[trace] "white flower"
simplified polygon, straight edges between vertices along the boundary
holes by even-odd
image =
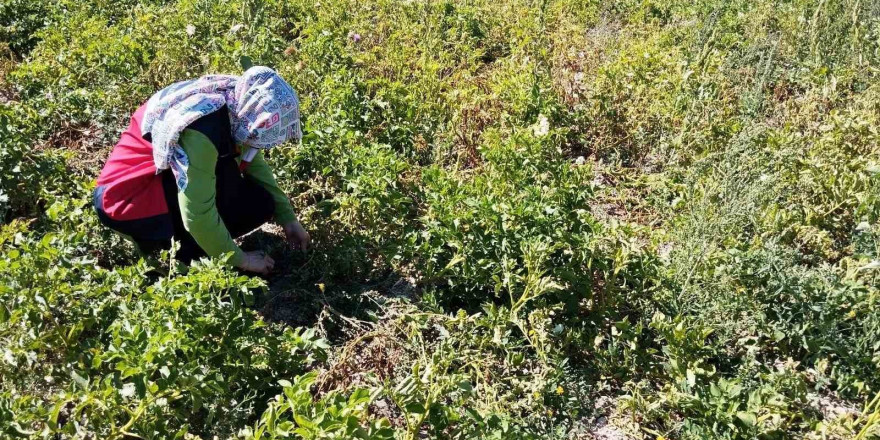
[[[8,364],[13,366],[17,366],[18,365],[14,355],[11,350],[7,349],[5,350],[4,351],[4,361]]]
[[[135,385],[132,383],[127,383],[123,385],[123,387],[119,390],[119,394],[123,397],[126,398],[130,398],[134,396],[136,391]]]
[[[244,25],[242,24],[236,24],[230,28],[230,32],[232,33],[236,33],[244,27]]]
[[[549,131],[549,122],[546,116],[540,114],[537,124],[533,128],[534,134],[538,137],[545,136]]]
[[[190,24],[186,26],[186,32],[189,36],[193,36],[195,33],[196,29],[194,25]]]

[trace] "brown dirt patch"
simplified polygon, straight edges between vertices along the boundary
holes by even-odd
[[[61,127],[55,131],[45,140],[35,146],[35,150],[69,152],[70,154],[66,161],[68,165],[76,171],[82,172],[88,175],[97,176],[101,168],[112,150],[113,145],[105,141],[105,134],[103,129],[93,124],[77,124],[63,123]]]
[[[333,362],[329,368],[320,375],[317,382],[319,391],[326,392],[332,389],[345,389],[354,386],[370,384],[367,376],[372,375],[381,381],[394,377],[395,368],[405,356],[405,352],[398,342],[387,334],[377,331],[369,331],[352,340],[344,346],[339,357]]]

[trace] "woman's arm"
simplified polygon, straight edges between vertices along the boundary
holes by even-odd
[[[246,169],[246,174],[261,184],[271,195],[274,201],[275,207],[275,221],[283,227],[288,242],[294,249],[307,250],[310,244],[310,236],[303,226],[299,222],[287,195],[279,188],[271,170],[268,164],[262,155],[262,151],[259,151]]]
[[[287,225],[297,220],[297,217],[287,196],[278,186],[271,169],[265,160],[260,150],[253,159],[246,169],[245,173],[256,181],[269,192],[274,201],[275,207],[275,221],[282,226]]]
[[[179,143],[186,153],[190,164],[187,172],[188,182],[186,189],[182,192],[177,192],[183,223],[198,245],[211,257],[216,257],[228,252],[233,252],[231,263],[238,267],[244,262],[245,254],[234,242],[220,216],[215,203],[216,189],[215,169],[218,157],[217,150],[205,135],[195,130],[187,129],[180,134]]]

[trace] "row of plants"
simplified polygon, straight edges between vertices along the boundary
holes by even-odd
[[[0,425],[4,436],[94,438],[589,438],[605,425],[630,438],[872,438],[877,436],[880,353],[877,126],[880,29],[876,4],[856,1],[615,2],[540,0],[401,2],[233,0],[208,4],[199,0],[97,2],[0,1],[0,26],[9,58],[0,75]],[[303,144],[274,150],[268,160],[314,236],[315,250],[284,273],[262,281],[229,270],[220,259],[183,267],[165,255],[158,261],[140,258],[125,240],[100,227],[88,204],[92,181],[131,110],[167,83],[211,72],[236,73],[241,56],[277,68],[300,93],[305,129]],[[254,305],[295,290],[302,293],[296,306],[325,313],[295,329],[260,315]],[[389,285],[404,280],[413,286],[400,296]]]

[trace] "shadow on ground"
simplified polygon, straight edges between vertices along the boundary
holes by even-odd
[[[281,228],[276,225],[265,225],[238,240],[244,250],[264,249],[275,261],[275,268],[272,274],[265,278],[269,288],[256,298],[255,307],[267,321],[278,322],[297,327],[315,327],[331,340],[341,340],[363,330],[376,320],[382,305],[392,298],[413,298],[417,292],[412,282],[390,271],[372,280],[325,280],[313,261],[314,249],[311,255],[290,249],[286,244]]]

